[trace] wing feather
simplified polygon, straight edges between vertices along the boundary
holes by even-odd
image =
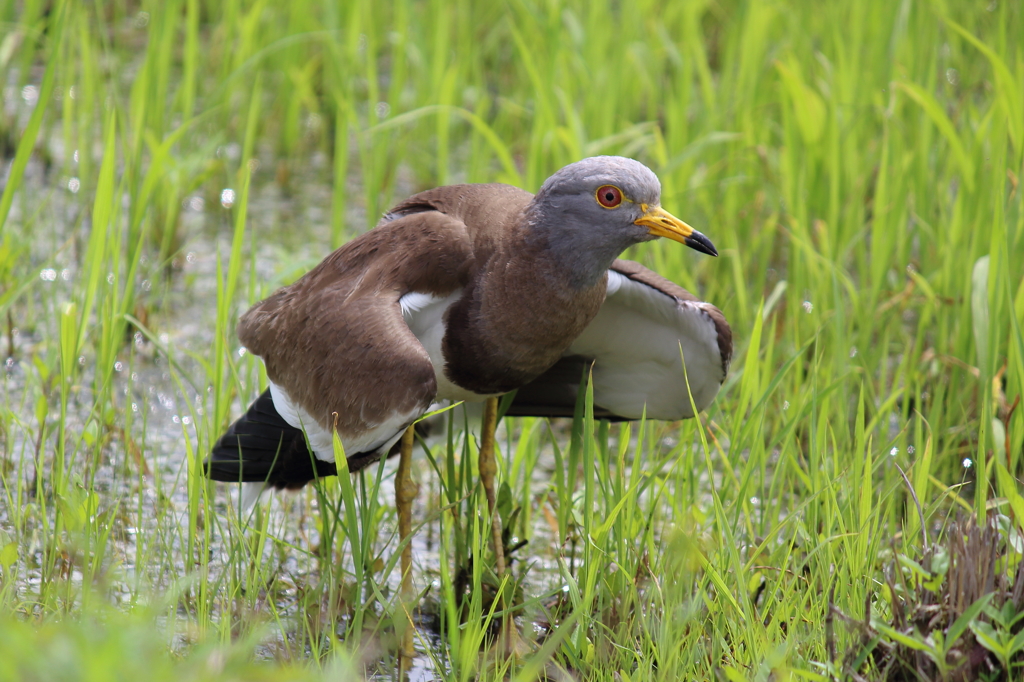
[[[572,345],[558,364],[518,393],[508,414],[543,416],[572,416],[579,385],[581,361],[593,362],[595,416],[622,419],[636,419],[645,414],[650,418],[672,420],[693,417],[690,395],[699,412],[711,403],[725,378],[732,352],[731,331],[721,311],[712,305],[701,301],[681,287],[637,263],[620,259],[615,261],[609,273],[608,294],[599,313]],[[684,373],[682,356],[687,364]]]
[[[395,218],[345,245],[302,278],[253,307],[242,317],[237,331],[241,342],[253,353],[263,359],[270,380],[285,392],[296,408],[312,418],[323,432],[330,433],[335,425],[347,449],[382,440],[381,430],[401,429],[429,407],[438,387],[428,354],[403,319],[399,298],[412,291],[446,294],[463,285],[473,255],[463,222],[433,210]]]

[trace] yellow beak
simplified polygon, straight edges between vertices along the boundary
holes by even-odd
[[[636,225],[647,227],[651,235],[658,237],[664,237],[684,244],[696,250],[716,257],[718,253],[711,241],[701,233],[695,230],[689,225],[658,206],[647,207],[643,206],[644,212],[642,216],[635,221]]]

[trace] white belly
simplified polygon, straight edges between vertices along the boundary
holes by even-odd
[[[448,307],[461,297],[463,291],[459,289],[446,297],[441,297],[415,292],[404,295],[399,300],[406,323],[427,352],[433,367],[438,387],[436,401],[482,401],[491,396],[479,394],[460,387],[451,382],[444,372],[445,362],[442,350],[442,344],[445,332],[444,317]]]

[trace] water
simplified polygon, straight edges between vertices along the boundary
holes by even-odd
[[[109,512],[110,537],[103,589],[115,603],[128,604],[171,589],[182,589],[180,579],[198,569],[209,571],[209,584],[216,589],[227,570],[237,570],[238,559],[230,554],[232,534],[224,518],[237,510],[237,486],[216,484],[211,512],[220,516],[206,563],[186,566],[189,511],[187,437],[201,457],[211,437],[200,425],[213,413],[212,390],[205,365],[215,344],[218,254],[226,261],[238,195],[226,186],[209,197],[198,192],[182,199],[179,232],[185,239],[172,261],[169,280],[152,252],[143,257],[137,282],[138,297],[148,305],[147,334],[134,329],[118,352],[113,369],[113,398],[118,414],[110,423],[128,427],[108,433],[96,423],[91,388],[95,374],[91,343],[86,343],[79,389],[73,395],[66,427],[73,440],[84,433],[109,439],[95,467],[72,467],[90,478],[80,483],[99,493],[101,515]],[[5,445],[10,466],[4,474],[8,495],[19,478],[26,490],[22,503],[30,503],[38,445],[49,467],[58,411],[51,396],[47,442],[37,444],[38,425],[29,417],[41,383],[31,359],[38,352],[51,359],[58,351],[59,315],[42,311],[59,311],[72,298],[81,274],[78,267],[86,235],[74,230],[88,210],[88,193],[70,192],[66,182],[32,162],[22,195],[46,197],[35,223],[46,231],[32,236],[29,256],[38,276],[25,299],[14,308],[13,319],[33,322],[15,335],[15,352],[3,370],[4,401],[26,423],[12,430]],[[320,153],[283,188],[273,181],[272,163],[263,163],[250,190],[248,221],[236,315],[247,309],[250,269],[264,296],[308,270],[329,253],[331,190],[326,158]],[[319,563],[303,551],[318,546],[317,501],[313,494],[264,494],[260,510],[268,516],[269,536],[263,558],[274,570],[273,588],[258,597],[281,622],[258,653],[270,659],[306,647],[301,594],[319,585]],[[437,633],[440,515],[438,481],[425,457],[418,453],[413,471],[422,486],[413,511],[415,521],[428,520],[413,538],[415,589],[433,585],[426,598],[416,640],[419,653],[411,679],[430,679],[441,644]],[[530,566],[523,584],[525,599],[547,599],[563,591],[559,557],[573,563],[569,548],[560,547],[550,516],[535,508],[529,544],[515,554],[517,567]],[[392,497],[395,462],[387,462],[379,500],[386,510],[373,551],[388,559],[397,545]],[[42,547],[37,541],[21,560],[19,598],[31,601],[41,582]],[[241,413],[258,393],[258,376],[234,338],[228,341],[239,367],[243,397],[232,406],[232,417]],[[531,491],[548,491],[558,466],[551,445],[543,445],[529,477]],[[498,431],[502,454],[516,451],[519,423],[507,420]],[[562,448],[569,442],[569,424],[555,421],[551,427]],[[214,619],[232,617],[230,601],[214,600]],[[27,515],[22,537],[43,531],[38,516]],[[346,217],[349,225],[365,225],[365,213],[354,203]],[[398,592],[398,570],[384,579],[385,597]],[[178,609],[179,631],[185,630],[193,617],[190,608]],[[0,505],[0,527],[12,532],[12,514]],[[400,173],[396,197],[414,191]],[[671,430],[662,444],[667,451],[679,446]],[[24,221],[20,201],[12,214],[12,226]],[[712,484],[701,472],[698,489],[709,490]],[[548,629],[543,619],[531,625],[540,633]],[[72,573],[71,581],[81,586],[81,573]]]
[[[78,391],[74,391],[65,428],[74,442],[81,433],[110,438],[94,468],[81,462],[71,466],[77,482],[100,495],[100,515],[110,512],[110,537],[103,589],[115,603],[129,604],[154,588],[158,593],[171,588],[194,567],[186,565],[189,508],[186,438],[200,449],[198,424],[212,409],[212,393],[203,364],[215,342],[218,253],[227,258],[236,192],[226,187],[213,202],[197,194],[183,200],[180,231],[187,238],[173,262],[174,274],[165,282],[150,253],[140,271],[139,297],[149,304],[148,336],[136,330],[119,350],[113,369],[113,400],[119,413],[111,422],[128,429],[104,433],[95,420],[92,387],[95,372],[91,343],[86,342]],[[12,310],[13,319],[35,322],[14,332],[15,350],[1,370],[5,404],[27,421],[6,435],[5,493],[17,500],[17,479],[23,487],[22,504],[32,504],[36,475],[49,476],[58,409],[54,393],[50,398],[46,442],[37,443],[38,425],[30,418],[40,379],[31,359],[37,353],[50,358],[59,351],[59,315],[38,314],[38,309],[61,309],[81,286],[78,263],[86,236],[73,231],[86,207],[76,189],[32,162],[22,196],[49,196],[36,222],[48,232],[32,236],[30,257],[38,275],[26,298]],[[256,238],[256,252],[244,254],[243,274],[252,266],[256,281],[266,286],[266,293],[315,264],[328,253],[330,188],[325,182],[324,158],[317,159],[303,176],[293,176],[288,192],[271,182],[254,185],[250,195],[248,231]],[[318,581],[314,561],[279,546],[313,547],[319,536],[309,513],[317,507],[304,494],[264,494],[262,511],[270,516],[268,555],[278,552],[278,574],[271,599],[282,622],[293,622],[295,636],[302,631],[298,592]],[[437,484],[423,456],[418,457],[415,471],[421,487],[413,518],[432,520],[413,537],[414,569],[417,590],[439,579]],[[532,564],[525,587],[532,595],[558,588],[559,576],[552,539],[542,526],[520,558]],[[439,642],[434,618],[421,618],[417,643],[422,655],[414,663],[411,679],[430,679]],[[37,540],[20,559],[18,598],[31,601],[41,582],[42,545]],[[233,560],[225,549],[228,538],[215,538],[207,565],[214,586]],[[237,505],[237,486],[217,485],[214,495],[215,513],[226,514]],[[382,523],[377,547],[387,557],[396,544],[392,513]],[[256,374],[242,372],[246,398],[235,403],[231,414],[240,414],[257,393]],[[381,503],[391,510],[395,463],[387,463]],[[20,515],[22,537],[45,532],[37,515]],[[532,474],[539,486],[549,479],[554,458],[547,452]],[[277,633],[262,647],[262,655],[273,657],[288,636]],[[13,518],[6,504],[0,506],[0,526],[14,538]],[[237,310],[245,311],[248,282],[242,281]],[[397,570],[384,583],[389,591],[398,591]],[[365,217],[353,207],[349,224],[363,224]],[[12,227],[23,221],[19,201],[12,215]],[[71,584],[82,587],[82,572],[71,571]],[[44,468],[36,474],[36,447],[42,452]],[[435,595],[427,599],[428,612],[437,609]],[[515,442],[506,431],[500,443]]]

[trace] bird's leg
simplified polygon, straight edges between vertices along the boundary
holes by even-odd
[[[479,471],[481,482],[485,492],[490,512],[494,550],[496,558],[496,571],[499,579],[504,577],[506,567],[502,537],[502,529],[500,516],[496,509],[495,477],[497,469],[494,453],[494,445],[498,406],[498,398],[487,398],[485,405],[479,453]]]
[[[418,493],[418,486],[411,476],[411,461],[415,435],[414,426],[410,425],[403,435],[401,442],[399,462],[395,480],[395,494],[398,517],[399,540],[403,544],[400,563],[401,571],[401,599],[404,609],[410,609],[413,595],[413,588],[411,571],[412,555],[411,535],[412,531],[412,505]],[[404,629],[399,652],[399,670],[407,673],[414,655],[413,640],[414,627],[410,616]],[[404,674],[400,674],[400,679],[404,678]]]
[[[506,566],[501,519],[496,507],[495,478],[497,468],[494,454],[498,407],[498,398],[488,398],[485,405],[479,454],[479,469],[481,482],[486,494],[491,517],[492,536],[496,561],[496,572],[500,583],[505,576]],[[507,611],[503,586],[498,595],[498,608],[505,613],[502,619],[500,634],[500,646],[506,655],[519,655],[519,642],[515,625]]]

